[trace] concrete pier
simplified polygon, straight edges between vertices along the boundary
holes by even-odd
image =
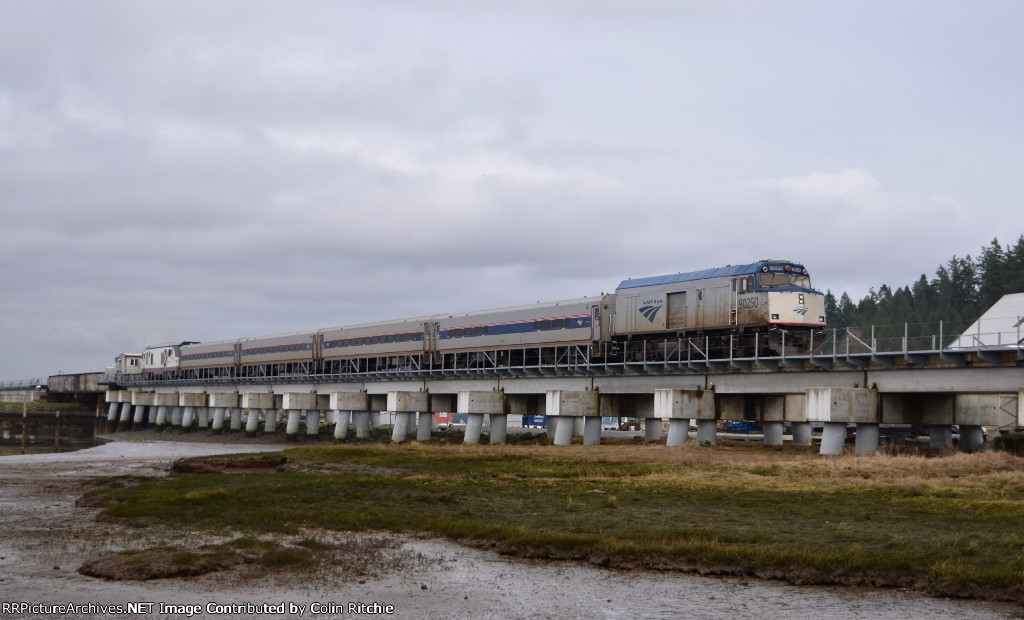
[[[230,430],[235,431],[240,431],[242,428],[242,409],[236,406],[229,409],[230,413]]]
[[[245,431],[247,436],[251,437],[255,435],[258,431],[260,416],[260,410],[256,408],[248,409]]]
[[[264,433],[276,433],[279,415],[279,410],[276,408],[269,408],[265,410],[264,419]]]
[[[271,393],[250,393],[246,392],[239,395],[240,404],[242,408],[248,410],[248,414],[246,422],[246,432],[247,436],[253,436],[258,432],[260,416],[261,411],[265,412],[264,416],[267,420],[265,426],[265,432],[273,432],[276,422],[276,414],[273,423],[269,422],[269,410],[274,409],[274,395]],[[266,424],[270,424],[268,429]]]
[[[138,430],[142,428],[145,423],[146,419],[147,406],[143,405],[136,405],[134,415],[132,422],[132,426],[134,430]]]
[[[479,443],[482,429],[484,415],[489,414],[493,416],[508,414],[508,402],[503,392],[499,391],[459,391],[457,398],[457,411],[461,414],[467,414],[467,425],[464,439],[464,443],[469,444]],[[497,443],[492,436],[491,443]],[[504,443],[504,435],[500,440]]]
[[[654,417],[660,419],[669,418],[669,432],[666,442],[666,446],[677,446],[682,445],[688,440],[690,419],[708,419],[715,424],[711,428],[712,435],[716,432],[714,392],[709,390],[669,390],[654,390]]]
[[[601,417],[597,416],[588,416],[583,418],[584,422],[583,439],[583,444],[588,446],[595,445],[600,445],[601,439]]]
[[[792,441],[794,445],[810,446],[813,440],[811,423],[807,422],[793,422],[791,425]]]
[[[400,443],[407,440],[410,430],[412,417],[416,414],[409,412],[394,412],[394,422],[392,430],[392,435],[391,439],[392,443]]]
[[[183,413],[183,407],[179,406],[171,407],[170,420],[171,426],[175,427],[179,427],[182,425]]]
[[[370,438],[370,411],[354,411],[355,419],[355,428],[356,438],[359,439],[365,440]]]
[[[197,427],[202,430],[207,430],[210,426],[210,408],[206,406],[201,406],[196,408],[196,413]]]
[[[289,392],[283,394],[281,408],[288,411],[286,427],[286,441],[296,441],[298,436],[302,411],[318,411],[316,394],[311,392]]]
[[[431,437],[434,425],[434,415],[432,411],[428,411],[426,412],[420,412],[417,417],[417,430],[416,437],[417,441],[428,441]]]
[[[370,401],[365,391],[355,391],[353,392],[331,392],[329,399],[329,408],[335,411],[335,431],[334,436],[336,440],[347,439],[350,422],[355,412],[367,412],[370,407]],[[360,437],[357,430],[357,437],[363,439],[368,437]]]
[[[183,414],[180,426],[182,430],[191,430],[193,424],[195,413],[195,407],[189,406],[185,406],[183,410]]]
[[[843,454],[845,446],[847,424],[844,422],[825,422],[823,427],[820,454],[825,455],[839,455]]]
[[[387,395],[387,410],[395,415],[391,441],[397,443],[406,441],[409,435],[413,417],[418,412],[430,411],[429,393],[421,391],[389,391]]]
[[[172,424],[173,410],[178,404],[178,395],[175,393],[157,393],[155,396],[155,404],[157,409],[155,423],[157,430],[163,430],[168,424]]]
[[[664,432],[662,420],[661,418],[649,417],[645,419],[645,441],[649,443],[660,441],[664,436]]]
[[[493,413],[489,415],[490,421],[490,444],[505,444],[507,436],[508,415]]]
[[[880,429],[879,424],[869,423],[857,423],[856,428],[855,451],[856,455],[867,455],[877,453],[879,447],[880,433]]]
[[[296,441],[298,434],[300,425],[302,410],[300,409],[286,409],[287,413],[285,435],[287,441]]]
[[[717,421],[713,419],[697,419],[697,425],[698,429],[697,434],[697,441],[703,444],[716,445],[717,443]]]
[[[225,418],[226,408],[222,407],[215,407],[211,409],[213,412],[211,429],[214,433],[219,434],[223,431]]]
[[[320,411],[317,409],[306,410],[306,432],[307,436],[316,436],[319,434],[320,426]]]
[[[767,421],[762,423],[764,441],[764,445],[770,447],[777,447],[783,445],[784,426],[782,421]]]
[[[953,446],[952,437],[952,430],[951,425],[939,424],[930,425],[929,434],[930,439],[929,444],[932,449],[941,449]]]
[[[118,423],[118,430],[127,430],[130,428],[131,418],[131,412],[132,406],[130,402],[122,402],[120,416]]]
[[[581,418],[585,421],[587,417],[595,417],[600,421],[600,396],[597,391],[589,390],[580,391],[558,390],[547,390],[546,395],[546,410],[549,421],[553,416],[558,419],[555,430],[554,445],[571,445],[577,419]]]
[[[841,455],[844,451],[848,424],[876,424],[880,423],[878,391],[867,388],[808,388],[806,394],[806,413],[808,421],[823,423],[823,429],[820,455]]]
[[[334,410],[334,421],[335,425],[334,434],[334,439],[338,441],[346,439],[348,434],[350,423],[351,411],[347,410]]]
[[[962,451],[971,453],[985,450],[984,433],[982,426],[961,424],[960,427],[960,446]]]

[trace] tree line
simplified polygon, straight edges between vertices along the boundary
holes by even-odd
[[[903,336],[906,325],[912,336],[922,335],[941,321],[949,326],[950,330],[966,328],[1005,294],[1024,292],[1024,235],[1020,235],[1015,245],[1002,246],[996,238],[981,250],[977,258],[953,256],[946,264],[938,267],[933,278],[929,280],[923,273],[913,284],[894,289],[884,283],[876,291],[873,287],[863,299],[855,303],[845,291],[838,300],[829,289],[825,296],[826,321],[830,328],[847,328],[876,326],[876,337]]]

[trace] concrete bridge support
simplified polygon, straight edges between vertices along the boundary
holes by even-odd
[[[175,393],[157,393],[155,396],[155,404],[157,408],[155,423],[157,430],[163,430],[167,425],[171,423],[171,417],[173,414],[173,409],[178,403],[178,395]]]
[[[347,438],[351,418],[354,411],[367,411],[370,405],[368,396],[364,390],[355,392],[331,392],[329,398],[329,408],[335,412],[335,425],[334,438],[339,441]]]
[[[810,446],[812,443],[812,428],[810,422],[792,422],[791,427],[792,441],[794,445]]]
[[[225,419],[230,409],[238,406],[239,402],[239,395],[235,392],[218,392],[208,394],[208,404],[212,412],[212,423],[211,428],[214,433],[219,434],[223,432]]]
[[[260,410],[257,408],[247,408],[245,431],[247,437],[254,437],[258,431],[260,416]]]
[[[302,412],[306,410],[308,419],[309,411],[314,410],[318,412],[316,394],[311,392],[285,392],[282,397],[282,408],[288,412],[286,431],[286,441],[296,442],[298,436]]]
[[[600,397],[598,391],[588,390],[582,391],[550,390],[546,392],[546,410],[549,421],[553,416],[558,419],[555,431],[554,445],[571,445],[574,431],[576,418],[584,418],[584,445],[597,445],[600,441]],[[597,430],[596,437],[592,434],[588,437],[586,433],[586,419],[589,417],[597,418]]]
[[[279,410],[274,407],[266,409],[264,416],[264,433],[271,434],[276,433],[279,417]]]
[[[196,407],[196,415],[197,427],[202,430],[208,430],[210,426],[210,408],[207,406]]]
[[[212,418],[211,429],[213,433],[218,434],[222,433],[224,428],[224,422],[227,409],[224,407],[212,407]]]
[[[170,408],[170,423],[172,427],[181,427],[182,423],[183,415],[183,407],[177,405]]]
[[[811,446],[812,442],[812,431],[811,424],[807,422],[806,403],[806,395],[802,393],[800,394],[788,394],[784,395],[785,420],[790,421],[792,438],[793,445]]]
[[[503,391],[459,391],[457,397],[457,412],[461,414],[467,414],[467,426],[464,440],[465,444],[477,444],[480,440],[484,415],[489,415],[491,419],[490,443],[505,443],[507,424],[508,403]]]
[[[265,424],[269,423],[269,410],[274,407],[274,395],[271,393],[262,393],[244,392],[239,395],[240,406],[248,412],[245,431],[247,436],[251,437],[257,434],[259,429],[259,424],[261,411],[266,411],[265,416],[267,420]],[[270,425],[271,431],[276,424],[276,418],[273,424]]]
[[[306,431],[306,436],[318,436],[321,422],[321,413],[319,409],[309,409],[305,411]]]
[[[151,392],[131,392],[131,401],[135,409],[132,425],[133,430],[140,430],[146,426],[148,419],[147,414],[151,413],[152,407],[155,403],[155,393]]]
[[[879,424],[867,423],[857,423],[856,428],[855,451],[856,455],[866,455],[876,453],[878,449],[880,440],[880,428]]]
[[[808,420],[820,422],[824,424],[820,453],[824,455],[841,455],[845,447],[847,424],[851,423],[862,424],[878,424],[880,419],[879,410],[879,400],[877,391],[869,388],[808,388],[806,392],[806,412]],[[867,454],[876,451],[878,446],[876,440],[873,446],[866,442],[862,448]]]
[[[121,391],[113,390],[106,390],[105,398],[108,404],[108,411],[106,419],[106,426],[112,429],[117,421],[121,403]]]
[[[682,445],[688,440],[690,420],[709,415],[713,417],[715,413],[714,392],[703,390],[655,390],[654,397],[654,416],[659,419],[668,418],[670,426],[666,444],[670,446]]]
[[[180,426],[183,431],[188,431],[192,429],[195,422],[197,408],[205,408],[207,401],[207,397],[205,393],[185,393],[179,392],[179,406],[183,408],[181,422]]]
[[[130,415],[132,406],[130,402],[122,402],[121,407],[120,416],[118,424],[118,431],[129,430],[131,418]]]
[[[434,426],[434,414],[432,410],[428,411],[422,411],[417,414],[416,429],[416,440],[421,442],[430,440]]]
[[[188,431],[192,429],[195,415],[195,407],[189,406],[185,406],[183,409],[183,414],[180,426],[182,431]]]
[[[430,410],[429,393],[422,391],[390,391],[387,395],[387,410],[395,415],[395,419],[391,439],[393,443],[405,442],[408,438],[416,412],[426,412]]]
[[[230,425],[229,427],[231,431],[240,431],[242,428],[242,409],[236,406],[230,409]]]
[[[963,451],[968,453],[984,451],[985,446],[983,426],[960,424],[960,446]]]
[[[147,407],[146,405],[136,405],[134,408],[134,416],[132,420],[132,430],[140,430],[144,427],[146,419]]]
[[[354,422],[356,438],[365,440],[370,438],[370,411],[354,411],[355,420],[355,424]]]

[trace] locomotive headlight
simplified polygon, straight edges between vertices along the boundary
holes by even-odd
[[[819,321],[820,323],[824,323],[825,321],[825,317],[823,316],[819,316]]]
[[[798,294],[798,302],[801,306],[805,304],[805,297],[803,293]]]

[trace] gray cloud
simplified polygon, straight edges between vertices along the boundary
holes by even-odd
[[[1019,8],[1003,4],[955,5],[866,3],[853,6],[735,4],[723,7],[671,2],[452,3],[207,2],[0,3],[0,207],[5,233],[0,249],[0,379],[101,369],[120,351],[177,339],[209,340],[611,292],[621,279],[779,257],[807,263],[817,286],[862,296],[871,285],[909,283],[955,254],[973,253],[994,236],[1016,239],[1018,187],[1005,162],[1021,159],[1021,84],[1006,77],[1007,60],[1019,55]]]

